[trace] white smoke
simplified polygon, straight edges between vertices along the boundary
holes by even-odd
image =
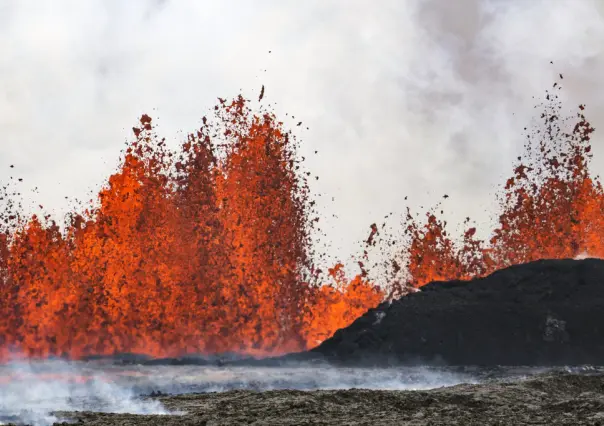
[[[569,108],[586,102],[588,116],[598,130],[604,119],[604,99],[598,90],[604,70],[604,20],[601,0],[325,0],[289,1],[195,0],[69,1],[4,0],[0,4],[0,181],[8,180],[10,163],[17,165],[13,174],[24,178],[23,192],[38,186],[39,194],[31,196],[31,205],[66,211],[64,196],[88,199],[116,165],[119,150],[138,116],[144,112],[160,118],[160,133],[171,139],[178,130],[193,131],[217,97],[233,97],[242,89],[249,98],[257,98],[261,84],[266,85],[266,102],[276,103],[276,113],[301,134],[311,169],[321,180],[312,182],[323,195],[317,203],[326,216],[320,221],[332,245],[328,252],[343,259],[359,250],[356,242],[366,238],[369,225],[390,212],[403,213],[407,194],[412,208],[434,205],[445,193],[451,196],[444,205],[452,225],[468,216],[488,224],[493,214],[493,192],[510,174],[512,162],[522,149],[522,130],[534,115],[532,96],[540,97],[563,72],[564,95]],[[596,173],[604,170],[604,151],[596,138],[594,150]],[[284,113],[297,117],[289,121]]]
[[[91,369],[84,364],[70,363],[60,361],[24,362],[13,362],[0,366],[0,423],[20,423],[44,426],[62,420],[54,413],[60,411],[93,411],[98,412],[165,415],[170,413],[157,401],[139,399],[131,387],[124,383],[118,384],[112,381],[116,378],[101,369]]]
[[[457,385],[464,383],[476,384],[495,379],[514,380],[545,372],[549,369],[529,367],[484,369],[477,367],[411,366],[374,368],[347,368],[307,363],[294,363],[282,367],[186,365],[133,365],[115,364],[109,361],[71,362],[58,361],[16,362],[0,366],[0,423],[26,423],[38,426],[46,426],[58,421],[72,422],[77,419],[77,411],[155,415],[179,415],[185,413],[168,411],[159,401],[141,396],[146,395],[221,392],[233,390],[246,390],[261,391],[289,389],[306,391],[321,390],[364,389],[383,390],[424,390]]]
[[[364,388],[362,389],[411,390],[428,389],[465,383],[478,383],[475,371],[463,372],[445,367],[341,368],[303,364],[287,367],[226,366],[222,367],[193,365],[171,366],[115,365],[109,362],[95,362],[34,361],[28,362],[14,362],[0,366],[0,423],[22,423],[45,426],[57,421],[71,421],[78,415],[66,414],[62,418],[60,412],[88,411],[97,412],[165,415],[182,413],[169,411],[158,401],[139,397],[157,392],[176,394],[191,393],[220,392],[239,389],[260,391],[288,389],[303,390]]]
[[[392,390],[421,390],[466,383],[476,383],[476,379],[472,374],[459,372],[444,368],[419,366],[415,367],[371,368],[338,368],[330,366],[300,365],[290,367],[256,367],[248,366],[226,367],[175,366],[138,367],[137,388],[143,389],[148,393],[153,389],[168,393],[219,392],[241,389],[262,391],[290,389],[307,391],[325,389],[349,389],[354,388]]]

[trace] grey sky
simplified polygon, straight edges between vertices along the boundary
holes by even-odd
[[[532,96],[541,96],[561,71],[568,109],[585,102],[596,129],[604,121],[604,97],[600,95],[600,81],[604,73],[604,8],[598,0],[326,0],[186,1],[114,0],[64,1],[3,0],[0,4],[0,181],[10,176],[9,164],[14,164],[31,204],[42,204],[60,214],[65,213],[65,196],[86,199],[90,190],[95,193],[117,164],[119,152],[138,116],[144,112],[159,118],[159,132],[175,143],[183,136],[176,132],[194,130],[218,97],[231,97],[240,93],[255,99],[262,84],[266,86],[265,102],[276,103],[276,113],[302,137],[306,154],[318,149],[319,156],[310,155],[309,168],[321,177],[315,188],[326,195],[318,199],[327,219],[322,224],[333,243],[332,254],[342,258],[358,251],[356,241],[367,237],[369,225],[391,211],[402,213],[408,195],[410,207],[430,206],[450,194],[445,206],[453,223],[468,215],[483,223],[493,212],[494,192],[510,173],[512,161],[522,147],[522,130],[534,113]],[[604,170],[604,149],[597,131],[594,166],[597,172]],[[294,127],[300,119],[310,130]],[[27,194],[36,185],[40,193]]]

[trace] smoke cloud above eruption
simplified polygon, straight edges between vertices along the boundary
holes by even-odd
[[[503,181],[522,145],[521,131],[534,115],[532,97],[541,95],[562,72],[566,106],[586,103],[596,129],[604,117],[604,103],[593,88],[604,71],[604,10],[597,0],[515,1],[488,0],[432,1],[255,1],[142,1],[40,2],[8,0],[0,5],[0,130],[0,177],[4,180],[12,174],[24,179],[22,188],[32,207],[40,204],[61,214],[67,211],[66,196],[87,200],[115,167],[119,149],[139,114],[156,107],[161,133],[171,137],[177,130],[189,131],[219,96],[231,97],[240,92],[255,99],[264,83],[266,90],[265,102],[274,103],[276,113],[300,134],[310,169],[321,178],[314,183],[325,218],[322,225],[332,245],[329,252],[340,259],[359,250],[356,242],[366,237],[367,225],[390,212],[402,213],[407,195],[411,207],[430,206],[448,194],[446,209],[454,223],[469,215],[480,222],[491,220],[492,190]],[[595,172],[604,168],[601,142],[594,140]]]

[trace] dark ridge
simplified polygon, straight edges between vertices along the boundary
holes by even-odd
[[[310,352],[300,352],[298,353],[293,353],[282,356],[258,358],[231,353],[225,353],[209,355],[201,354],[189,354],[176,357],[154,358],[145,355],[126,353],[121,353],[112,355],[94,356],[85,357],[81,361],[104,362],[119,365],[174,366],[192,365],[217,367],[228,366],[287,367],[299,366],[303,366],[322,364],[326,363],[322,355]]]
[[[140,364],[152,360],[152,357],[143,354],[131,353],[120,353],[112,355],[92,355],[83,357],[81,361],[88,361],[109,362],[117,364]]]
[[[566,260],[544,260],[508,267],[483,278],[466,281],[435,282],[425,285],[420,291],[370,310],[348,327],[337,331],[334,336],[310,351],[315,355],[322,356],[330,363],[349,365],[374,365],[430,363],[456,365],[564,365],[601,364],[604,359],[604,261],[596,259]]]
[[[188,365],[211,366],[219,367],[226,366],[244,366],[267,367],[285,367],[304,366],[326,364],[322,355],[310,352],[302,352],[289,354],[282,356],[261,358],[234,356],[217,355],[211,356],[187,356],[167,358],[148,359],[132,362],[133,364],[148,365],[169,365],[173,366]]]

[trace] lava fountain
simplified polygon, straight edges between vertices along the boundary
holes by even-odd
[[[456,241],[449,235],[446,221],[439,219],[436,209],[428,212],[424,224],[408,211],[404,226],[407,237],[391,264],[395,273],[404,265],[405,280],[394,288],[395,293],[400,294],[406,292],[406,286],[418,287],[436,280],[467,279],[484,276],[507,266],[543,259],[576,258],[582,256],[604,258],[604,192],[599,179],[592,176],[588,165],[592,156],[590,141],[594,129],[584,115],[585,106],[581,105],[575,117],[562,118],[562,102],[556,93],[561,87],[556,83],[552,92],[547,92],[545,104],[539,105],[543,111],[535,128],[526,134],[525,155],[518,157],[513,173],[498,196],[500,209],[497,226],[491,232],[490,241],[481,241],[475,237],[477,229],[470,225]]]
[[[231,352],[252,355],[279,354],[313,347],[386,298],[398,296],[434,280],[466,279],[485,275],[505,266],[544,258],[604,257],[604,192],[598,179],[589,173],[592,128],[581,108],[575,118],[562,119],[557,83],[542,107],[541,121],[527,137],[525,151],[499,196],[500,209],[498,223],[487,242],[476,238],[476,228],[469,225],[460,238],[453,238],[436,212],[430,210],[424,223],[408,211],[403,226],[405,235],[398,243],[398,254],[390,263],[392,274],[387,293],[370,281],[362,261],[360,274],[350,280],[344,275],[342,263],[328,269],[330,283],[321,282],[320,270],[314,265],[309,236],[317,220],[304,168],[297,152],[298,142],[268,110],[252,111],[242,96],[230,101],[220,100],[211,117],[174,152],[155,134],[151,118],[143,114],[116,173],[109,178],[96,200],[69,215],[63,227],[47,216],[25,217],[11,186],[3,186],[0,200],[6,202],[0,225],[0,356],[8,357],[17,352],[29,358],[60,356],[76,359],[87,356],[131,352],[160,357]],[[374,224],[367,245],[376,245],[382,236]]]
[[[305,349],[319,342],[383,299],[381,291],[359,276],[349,281],[342,273],[333,273],[333,284],[319,286],[317,270],[311,263],[309,233],[316,219],[312,216],[310,194],[296,150],[297,141],[270,112],[253,113],[242,96],[230,102],[221,99],[211,120],[204,118],[202,128],[188,136],[178,152],[172,152],[154,132],[150,116],[143,115],[116,174],[111,175],[95,203],[71,215],[63,228],[46,216],[25,218],[15,202],[8,203],[0,243],[0,318],[0,345],[5,356],[14,350],[28,357],[64,356],[72,358],[130,352],[159,356],[230,352],[255,355],[274,354]]]

